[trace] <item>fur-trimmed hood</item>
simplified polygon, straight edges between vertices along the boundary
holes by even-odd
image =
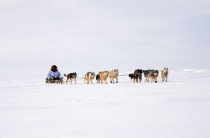
[[[55,72],[59,70],[58,69],[56,65],[52,65],[51,67],[51,71]]]

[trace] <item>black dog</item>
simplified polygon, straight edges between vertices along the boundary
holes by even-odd
[[[133,83],[136,83],[134,82],[138,83],[138,78],[140,83],[141,83],[142,78],[142,74],[143,70],[141,69],[137,69],[136,71],[135,69],[133,76],[134,76],[134,80]]]
[[[132,79],[134,78],[134,73],[130,73],[132,74],[129,74],[130,79],[131,77],[131,81],[132,83]]]
[[[98,74],[97,73],[96,78],[97,83],[100,83],[100,75]]]

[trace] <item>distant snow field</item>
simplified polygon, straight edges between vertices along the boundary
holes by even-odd
[[[45,84],[45,77],[41,80],[22,80],[0,81],[0,137],[3,138],[199,138],[210,138],[210,70],[202,70],[184,69],[177,71],[169,71],[169,75],[168,82],[161,82],[160,74],[159,72],[158,83],[145,83],[143,78],[143,83],[133,84],[128,76],[119,76],[119,84],[96,84],[95,79],[93,84],[84,84],[82,79],[78,79],[76,84],[49,84]]]

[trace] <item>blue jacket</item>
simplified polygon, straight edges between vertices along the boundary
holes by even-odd
[[[46,76],[51,77],[59,77],[60,79],[61,75],[59,71],[53,72],[54,71],[49,71],[48,75]]]

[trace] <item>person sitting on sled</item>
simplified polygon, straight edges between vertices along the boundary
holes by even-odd
[[[61,76],[60,71],[59,73],[58,69],[56,65],[52,65],[51,68],[51,69],[48,74],[47,76],[48,80],[57,80],[62,79]]]

